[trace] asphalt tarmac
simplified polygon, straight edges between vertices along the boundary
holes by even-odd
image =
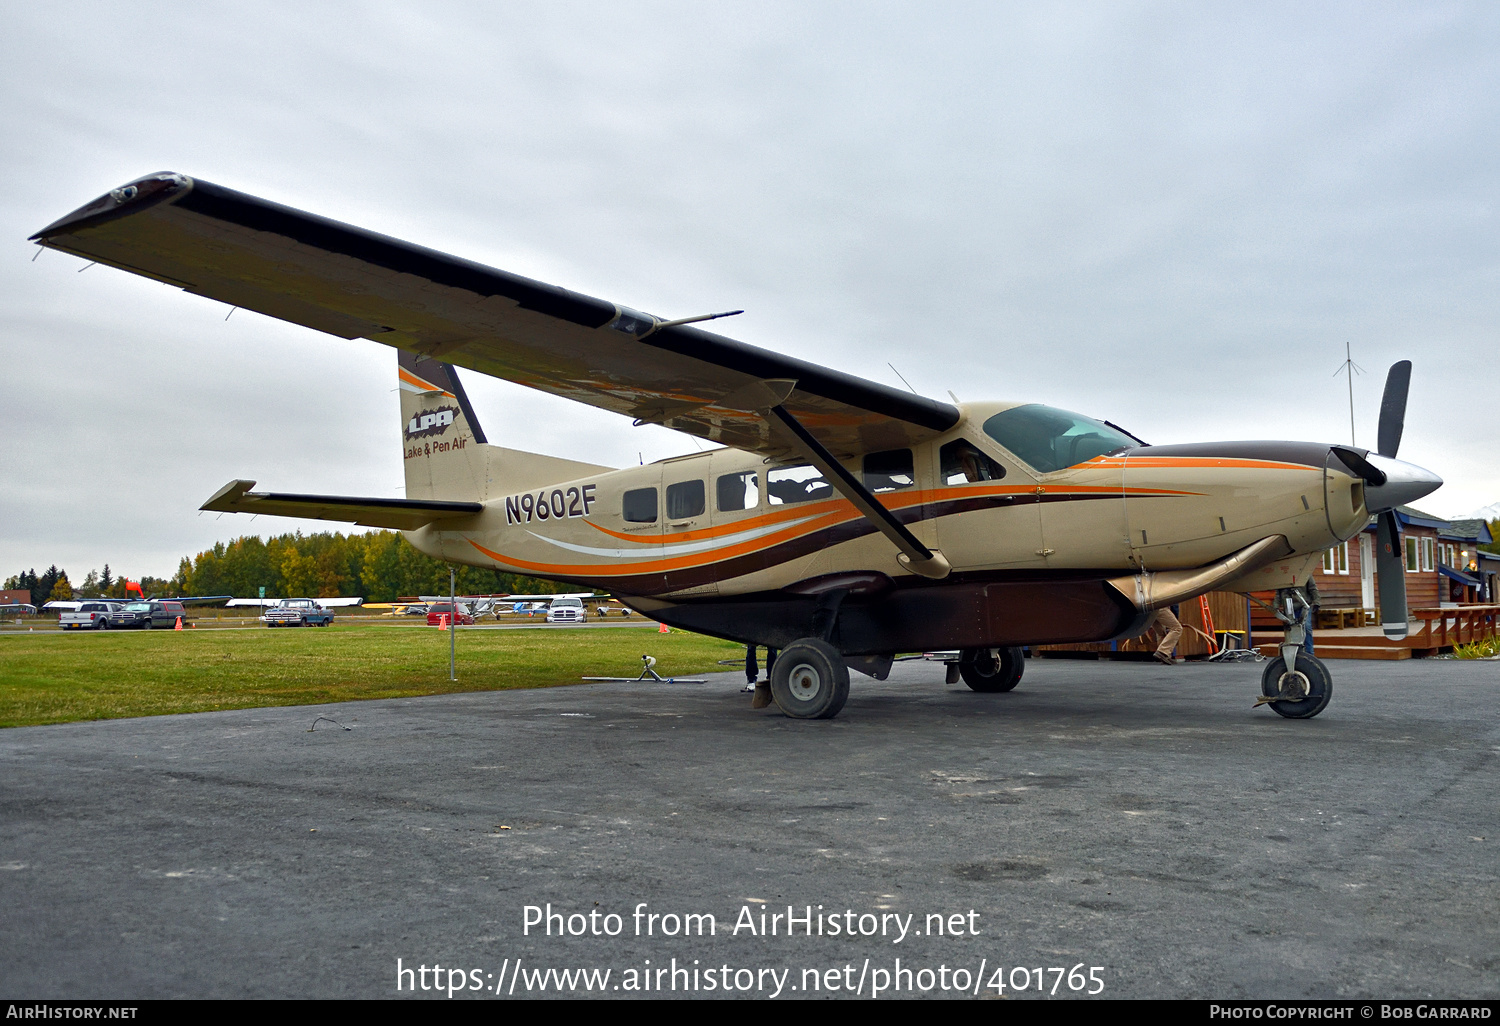
[[[886,684],[855,675],[850,702],[835,721],[802,722],[751,707],[735,673],[698,685],[613,684],[99,722],[0,731],[0,998],[359,997],[516,997],[558,992],[677,996],[867,996],[1036,997],[1038,984],[1063,996],[1234,998],[1500,996],[1500,663],[1450,661],[1334,662],[1335,698],[1320,718],[1291,722],[1252,706],[1260,666],[1031,660],[1016,692],[985,696],[943,683],[941,665],[901,663]],[[536,976],[551,969],[610,971],[609,978]]]

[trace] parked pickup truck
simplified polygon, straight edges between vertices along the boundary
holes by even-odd
[[[327,626],[332,623],[334,616],[332,610],[324,608],[314,600],[306,598],[283,599],[278,605],[268,609],[260,619],[269,627]]]
[[[110,617],[123,603],[103,601],[84,601],[76,611],[62,613],[58,619],[62,630],[86,629],[108,629],[110,625]]]
[[[175,626],[176,621],[185,615],[184,608],[180,602],[169,600],[149,600],[142,602],[129,602],[110,613],[110,628],[169,629]]]

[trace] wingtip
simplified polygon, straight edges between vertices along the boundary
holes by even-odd
[[[257,482],[252,480],[237,480],[231,481],[217,491],[199,508],[203,511],[228,512],[235,512],[239,501]]]
[[[160,172],[138,178],[101,196],[55,221],[29,237],[29,241],[43,243],[52,236],[78,230],[135,213],[184,194],[193,187],[193,180],[187,176],[173,172]]]

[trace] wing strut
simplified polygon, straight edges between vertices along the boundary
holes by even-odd
[[[780,404],[763,410],[763,415],[774,425],[781,425],[791,437],[786,440],[795,451],[814,465],[846,499],[900,550],[898,560],[912,572],[928,578],[939,579],[948,575],[952,567],[943,555],[930,549],[918,539],[852,474]]]

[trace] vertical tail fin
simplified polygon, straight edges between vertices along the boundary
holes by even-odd
[[[470,501],[483,500],[487,485],[486,459],[480,447],[487,442],[453,366],[401,350],[398,361],[406,492],[407,498]]]
[[[401,350],[398,362],[406,491],[406,498],[483,502],[502,494],[607,471],[611,468],[489,445],[453,366]]]

